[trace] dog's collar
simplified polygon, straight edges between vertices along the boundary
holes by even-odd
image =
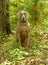
[[[27,25],[28,22],[23,23],[21,22],[19,23],[22,25]]]

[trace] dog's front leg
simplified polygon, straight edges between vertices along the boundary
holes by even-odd
[[[17,29],[16,34],[17,41],[21,46],[20,34]]]
[[[18,34],[17,37],[17,39],[20,45],[21,45],[20,34]]]

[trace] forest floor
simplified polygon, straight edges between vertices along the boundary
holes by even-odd
[[[16,38],[15,34],[12,34],[8,35],[10,36],[6,35],[0,38],[0,65],[7,65],[5,64],[10,65],[48,65],[48,30],[45,30],[37,28],[35,30],[33,29],[31,30],[30,35],[30,44],[28,52],[27,50],[26,52],[22,46],[21,46],[16,42]]]

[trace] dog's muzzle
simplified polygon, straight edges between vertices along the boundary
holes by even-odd
[[[22,18],[21,21],[23,23],[27,22],[26,21],[26,18]]]

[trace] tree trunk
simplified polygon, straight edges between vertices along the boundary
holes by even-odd
[[[10,34],[11,30],[10,29],[9,19],[8,6],[9,0],[2,0],[2,32],[5,33]]]
[[[2,0],[2,23],[1,21],[2,25],[2,31],[3,33],[6,32],[6,0]]]
[[[2,0],[0,0],[0,33],[2,29],[1,22],[2,10]]]
[[[9,0],[6,0],[6,30],[7,34],[10,34],[11,32],[9,20]]]

